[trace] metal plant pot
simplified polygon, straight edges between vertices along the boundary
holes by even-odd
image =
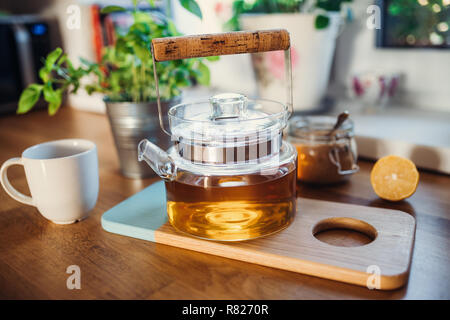
[[[139,103],[127,102],[113,102],[105,101],[106,108],[120,163],[120,169],[122,174],[127,177],[136,179],[150,177],[155,175],[154,171],[147,165],[138,161],[137,147],[139,142],[145,138],[167,150],[171,144],[170,137],[163,132],[160,127],[158,114],[158,110],[156,102]],[[163,114],[167,114],[169,107],[179,103],[182,99],[178,97],[168,101],[161,101]]]

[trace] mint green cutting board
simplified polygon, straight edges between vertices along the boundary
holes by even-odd
[[[115,206],[104,213],[101,219],[103,229],[109,232],[150,241],[155,242],[154,231],[159,228],[167,222],[166,203],[166,194],[163,180],[153,184]]]

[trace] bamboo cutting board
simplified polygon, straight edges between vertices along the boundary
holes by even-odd
[[[404,285],[408,277],[415,232],[415,219],[408,214],[397,210],[382,209],[302,198],[298,198],[298,212],[292,224],[286,229],[276,234],[263,238],[242,242],[230,243],[202,240],[179,233],[173,229],[167,221],[164,183],[160,181],[150,186],[105,212],[102,217],[102,227],[109,232],[210,254],[338,281],[385,290],[395,289]],[[369,244],[357,247],[342,247],[330,245],[317,239],[313,234],[331,228],[345,228],[357,230],[375,239]]]

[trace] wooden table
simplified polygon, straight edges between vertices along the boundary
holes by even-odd
[[[103,212],[157,180],[133,180],[122,177],[118,171],[118,161],[106,116],[77,111],[64,107],[55,117],[49,117],[44,110],[21,116],[12,115],[0,118],[0,163],[12,157],[19,156],[26,147],[49,140],[74,137],[90,139],[98,145],[100,168],[100,192],[98,202],[90,217],[79,223],[63,226],[53,224],[42,217],[35,208],[23,205],[11,199],[4,191],[0,190],[0,298],[41,299],[107,299],[111,298],[152,299],[362,299],[450,299],[450,177],[428,172],[421,172],[421,180],[416,194],[406,201],[395,204],[380,200],[372,191],[369,179],[372,162],[360,161],[361,170],[348,183],[339,186],[316,188],[299,185],[298,194],[305,197],[403,210],[416,217],[417,221],[416,239],[408,285],[400,290],[383,292],[251,264],[111,234],[101,228],[100,219]],[[81,269],[81,290],[68,290],[66,286],[67,275],[66,268],[70,265],[78,265]],[[9,171],[10,180],[22,192],[28,192],[22,167],[12,167]],[[358,236],[341,234],[341,242],[358,241]]]

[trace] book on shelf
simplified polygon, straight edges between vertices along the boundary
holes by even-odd
[[[91,4],[91,17],[93,32],[93,45],[95,52],[97,62],[101,61],[104,47],[114,45],[118,35],[126,33],[129,28],[133,23],[133,15],[129,12],[123,12],[101,13],[101,9],[103,6],[96,4]],[[150,12],[153,11],[163,12],[165,9],[161,6],[155,8],[155,9],[145,6],[139,9],[141,10]]]
[[[114,45],[117,39],[118,35],[126,33],[133,22],[133,15],[129,12],[115,12],[104,14],[100,10],[107,5],[120,5],[132,10],[132,1],[114,1],[110,2],[102,1],[89,1],[85,0],[83,5],[84,11],[89,14],[89,20],[91,32],[91,36],[82,40],[89,42],[90,46],[81,46],[89,49],[87,50],[91,51],[82,53],[78,56],[87,57],[97,62],[101,62],[105,47]],[[105,108],[102,94],[96,93],[89,95],[85,91],[81,90],[76,94],[69,95],[69,102],[71,106],[77,109],[103,113],[105,112]],[[153,11],[165,12],[164,2],[156,1],[157,7],[154,9],[142,2],[139,9],[150,12]]]

